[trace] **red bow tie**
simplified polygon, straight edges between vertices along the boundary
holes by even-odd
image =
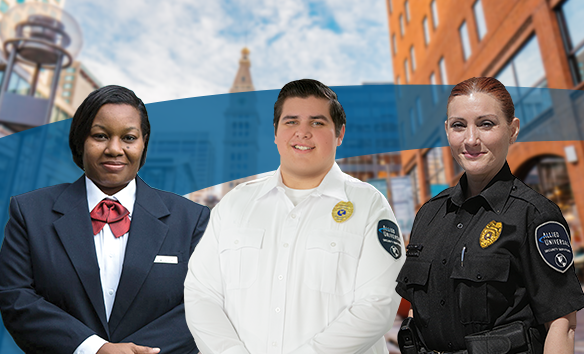
[[[117,238],[128,232],[130,228],[130,224],[129,211],[117,201],[109,199],[104,199],[91,211],[90,215],[92,220],[92,226],[94,235],[96,235],[102,230],[106,223],[110,225],[110,228],[114,236]]]

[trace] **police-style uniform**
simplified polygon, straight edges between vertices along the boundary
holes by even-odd
[[[450,352],[465,349],[465,336],[517,321],[523,322],[543,342],[545,334],[544,324],[584,307],[584,296],[574,270],[572,249],[569,243],[569,228],[559,209],[555,204],[533,190],[512,175],[506,162],[502,169],[479,195],[465,200],[467,182],[465,174],[455,187],[449,188],[427,202],[418,212],[413,226],[405,264],[398,277],[397,292],[412,303],[415,324],[427,349]]]
[[[384,196],[370,185],[344,174],[335,163],[319,186],[295,206],[286,194],[279,169],[274,175],[242,184],[227,194],[213,210],[210,224],[191,258],[185,285],[185,306],[187,322],[202,353],[227,353],[231,354],[272,353],[314,354],[319,353],[346,354],[365,353],[374,354],[387,352],[383,335],[391,328],[401,299],[395,290],[397,276],[405,258],[405,251],[393,212]]]

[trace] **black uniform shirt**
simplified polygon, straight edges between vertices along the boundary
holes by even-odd
[[[584,307],[584,296],[572,265],[573,256],[569,241],[569,228],[558,206],[513,177],[506,162],[502,169],[479,195],[465,200],[466,174],[461,179],[458,185],[444,191],[427,202],[417,213],[413,226],[406,261],[398,277],[397,293],[412,303],[415,322],[428,349],[447,351],[465,349],[464,336],[519,320],[523,321],[528,327],[537,327]],[[556,265],[553,257],[559,258]]]

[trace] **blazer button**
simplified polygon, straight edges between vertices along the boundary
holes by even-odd
[[[405,282],[403,283],[408,283],[409,280],[408,277],[405,277],[403,281]]]
[[[477,274],[476,278],[479,280],[483,279],[482,278],[482,275],[481,274]]]

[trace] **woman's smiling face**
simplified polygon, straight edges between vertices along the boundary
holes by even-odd
[[[445,126],[449,144],[454,158],[466,172],[469,178],[492,179],[504,165],[509,147],[515,140],[519,131],[519,119],[515,118],[509,123],[505,117],[497,100],[488,94],[482,93],[471,93],[473,94],[454,97],[448,106],[448,116]]]

